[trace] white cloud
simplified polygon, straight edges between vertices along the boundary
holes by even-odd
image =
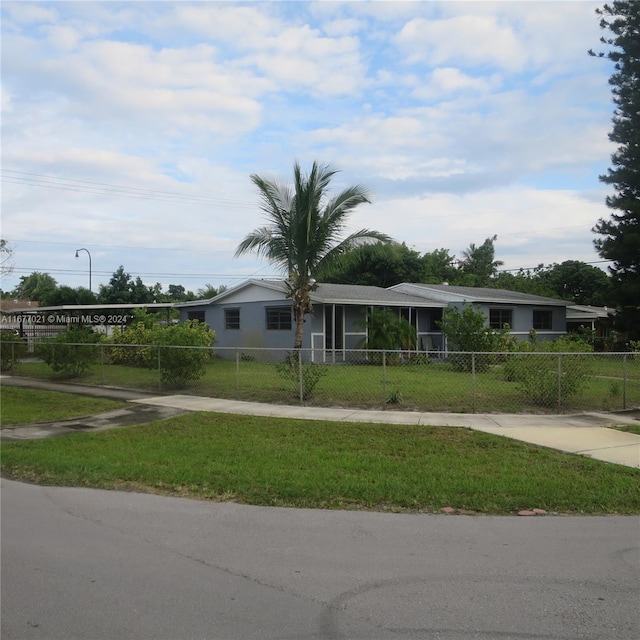
[[[327,35],[335,37],[336,36],[345,36],[354,34],[366,28],[366,22],[352,18],[344,19],[330,20],[322,24],[322,29]]]
[[[553,11],[530,2],[308,3],[124,2],[35,4],[2,3],[2,170],[10,170],[205,197],[207,206],[157,199],[126,198],[4,181],[2,194],[3,236],[18,239],[17,264],[35,270],[61,269],[60,279],[83,285],[85,273],[67,275],[69,251],[89,245],[103,271],[113,272],[121,263],[132,273],[207,273],[200,282],[185,279],[185,287],[227,283],[250,273],[272,274],[270,266],[252,259],[232,260],[234,247],[245,234],[262,222],[249,174],[253,172],[289,177],[293,160],[327,162],[343,170],[335,187],[362,181],[374,191],[374,205],[356,213],[353,226],[378,228],[424,251],[444,246],[455,252],[498,233],[497,253],[511,268],[564,259],[594,259],[591,225],[607,213],[597,175],[606,171],[612,147],[607,139],[612,109],[607,81],[611,63],[586,56],[600,36],[593,2],[553,3]]]
[[[476,77],[466,74],[458,69],[451,67],[441,67],[433,70],[429,78],[424,81],[416,81],[413,97],[427,101],[442,100],[454,94],[466,93],[477,94],[486,94],[490,91],[499,89],[502,84],[501,78],[495,74],[485,77]]]
[[[499,23],[494,16],[462,15],[438,20],[428,20],[419,17],[406,23],[395,39],[398,46],[406,55],[409,63],[427,62],[432,65],[448,65],[455,61],[469,67],[481,67],[488,65],[513,71],[521,69],[526,59],[526,55],[511,25]]]

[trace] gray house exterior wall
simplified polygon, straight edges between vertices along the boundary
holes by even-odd
[[[418,332],[420,350],[443,349],[442,334],[433,322],[441,316],[443,305],[439,304],[433,310],[430,303],[419,298],[374,287],[352,287],[348,285],[320,285],[313,306],[313,313],[306,316],[303,338],[303,349],[311,349],[313,361],[342,361],[347,359],[347,351],[361,348],[367,335],[366,328],[363,324],[367,310],[376,307],[388,307],[398,314],[411,320]],[[179,305],[180,320],[201,319],[216,331],[216,347],[221,357],[235,357],[237,349],[276,349],[289,350],[293,347],[295,327],[291,314],[291,301],[285,297],[283,286],[272,283],[249,282],[208,301]],[[274,330],[267,327],[267,309],[285,309],[291,320],[291,328]],[[239,323],[238,328],[227,328],[226,312],[234,312]],[[317,299],[321,295],[337,302],[324,302]],[[349,296],[367,299],[366,303]]]
[[[349,350],[359,349],[367,334],[363,322],[367,309],[385,307],[406,318],[415,326],[418,337],[418,351],[436,352],[446,351],[447,346],[438,323],[446,306],[461,310],[469,303],[483,313],[488,324],[509,322],[511,334],[525,341],[534,327],[534,314],[537,320],[536,332],[539,339],[554,339],[566,333],[566,302],[553,299],[507,291],[464,287],[404,283],[386,290],[376,287],[320,284],[312,295],[314,312],[306,317],[303,338],[303,350],[311,349],[313,361],[345,361]],[[291,301],[286,298],[283,283],[275,281],[249,281],[208,301],[178,305],[181,321],[193,318],[204,320],[216,333],[216,346],[221,357],[236,357],[237,350],[260,349],[291,350],[294,342],[295,326],[291,312]],[[280,309],[287,328],[269,328],[266,323],[269,309]],[[546,326],[540,326],[542,318]]]
[[[490,323],[491,309],[510,312],[512,320],[510,324],[510,334],[522,340],[528,339],[531,331],[534,327],[533,316],[535,311],[541,311],[551,314],[551,330],[536,329],[537,339],[544,340],[556,339],[562,335],[566,334],[566,307],[553,307],[542,305],[521,305],[501,303],[476,303],[472,303],[473,308],[483,313],[487,324]],[[465,302],[449,303],[450,308],[456,308],[461,311],[471,303]]]
[[[427,285],[404,283],[391,288],[401,292],[444,302],[451,308],[456,308],[460,311],[469,304],[482,313],[489,325],[493,312],[505,312],[510,318],[510,334],[522,340],[528,339],[531,330],[535,328],[539,340],[554,339],[566,334],[567,329],[566,316],[566,309],[569,302],[543,297],[508,291],[443,285]],[[548,316],[551,321],[550,328],[534,327],[534,313]]]

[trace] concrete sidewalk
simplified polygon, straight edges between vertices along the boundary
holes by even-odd
[[[640,436],[608,428],[615,425],[640,425],[640,411],[619,414],[597,413],[586,413],[570,415],[479,414],[430,413],[403,411],[383,411],[266,404],[184,395],[161,396],[128,390],[72,384],[65,384],[1,375],[0,380],[1,385],[27,387],[93,396],[125,400],[134,406],[124,411],[129,417],[124,421],[121,410],[87,418],[44,425],[23,425],[2,430],[2,439],[25,439],[87,429],[98,430],[142,422],[172,415],[176,412],[204,411],[270,417],[369,423],[425,425],[462,427],[511,438],[540,446],[640,469]],[[152,414],[143,411],[152,407],[163,408],[167,413]]]

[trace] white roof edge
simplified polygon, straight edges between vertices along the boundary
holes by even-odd
[[[251,285],[261,286],[276,291],[282,291],[281,285],[285,280],[276,280],[248,279],[239,284],[229,288],[215,296],[211,298],[203,300],[191,301],[176,304],[176,307],[183,308],[183,307],[208,305],[218,301]]]
[[[409,300],[404,301],[370,300],[339,299],[315,297],[312,294],[311,299],[313,303],[330,304],[341,304],[348,305],[359,304],[357,305],[384,306],[415,307],[415,306],[446,307],[446,303],[424,299],[423,301]]]
[[[531,294],[522,293],[523,296],[532,296],[538,300],[532,300],[523,298],[520,300],[500,297],[499,295],[491,296],[489,300],[484,296],[462,294],[454,291],[447,291],[440,288],[432,288],[439,285],[435,285],[416,283],[400,283],[388,288],[391,289],[396,289],[403,286],[414,290],[426,290],[435,295],[440,297],[451,298],[451,301],[460,302],[479,303],[488,302],[500,304],[528,304],[534,306],[537,304],[543,304],[551,306],[563,306],[567,307],[573,303],[569,301]],[[518,294],[522,292],[512,291],[511,293]],[[500,289],[495,289],[496,293],[500,292]],[[450,285],[453,287],[458,285]]]

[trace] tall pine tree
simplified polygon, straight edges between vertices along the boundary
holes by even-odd
[[[612,165],[606,174],[600,177],[601,181],[614,187],[615,194],[606,198],[606,204],[612,211],[609,219],[600,219],[592,230],[601,237],[593,241],[602,258],[614,262],[611,271],[614,298],[618,306],[619,326],[628,332],[630,339],[640,339],[640,3],[636,0],[616,0],[611,4],[606,4],[596,12],[601,16],[600,27],[609,31],[611,37],[602,37],[600,41],[608,47],[608,52],[596,54],[611,60],[615,65],[610,81],[615,108],[612,120],[613,126],[609,138],[619,146],[612,156]]]

